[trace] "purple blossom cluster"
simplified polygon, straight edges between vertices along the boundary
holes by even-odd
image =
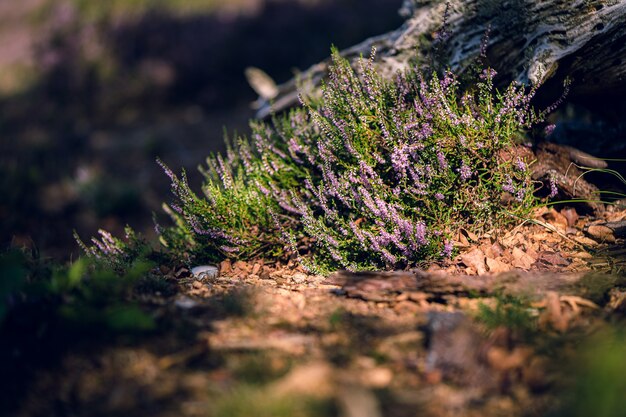
[[[75,232],[74,236],[77,242],[86,255],[116,270],[123,270],[142,252],[147,245],[143,239],[134,232],[128,225],[125,229],[125,240],[116,238],[110,233],[102,229],[98,230],[99,237],[91,237],[91,246],[86,245]]]
[[[375,71],[375,54],[358,62],[357,71],[335,51],[331,68],[319,102],[301,98],[303,107],[273,120],[272,124],[253,122],[251,139],[240,138],[226,154],[209,157],[203,190],[206,198],[200,198],[190,191],[184,173],[179,179],[163,164],[177,202],[171,208],[190,239],[229,257],[245,256],[262,249],[279,251],[286,247],[297,252],[297,239],[306,238],[315,242],[316,248],[310,252],[307,264],[324,268],[373,269],[413,265],[426,259],[450,256],[454,248],[449,238],[461,226],[493,225],[495,213],[528,209],[527,203],[532,192],[529,170],[524,160],[506,160],[497,156],[515,146],[514,136],[542,118],[529,105],[536,90],[513,84],[501,94],[495,92],[492,81],[496,72],[487,67],[478,77],[474,86],[463,92],[454,74],[447,72],[427,78],[416,68],[395,75],[393,82],[384,79]],[[505,207],[494,197],[503,191],[513,194],[517,207]]]

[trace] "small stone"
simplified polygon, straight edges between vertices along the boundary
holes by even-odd
[[[191,272],[196,279],[209,279],[214,278],[218,276],[218,269],[216,266],[208,265],[200,265],[202,266],[197,266],[191,269]]]
[[[203,287],[203,284],[199,281],[194,281],[192,285],[194,289],[199,289]]]
[[[197,302],[192,299],[188,297],[181,297],[175,301],[175,306],[181,309],[186,310],[191,309],[197,306],[198,304]]]
[[[260,263],[255,263],[252,269],[251,273],[254,275],[258,275],[260,270],[261,270],[262,266]]]

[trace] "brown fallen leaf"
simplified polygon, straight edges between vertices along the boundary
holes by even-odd
[[[489,272],[494,273],[498,273],[510,271],[512,268],[512,266],[501,261],[497,259],[487,257],[486,259],[486,263],[489,269]]]
[[[578,296],[568,295],[564,295],[560,297],[560,301],[567,303],[572,309],[575,314],[579,314],[581,309],[579,308],[582,306],[595,310],[599,310],[601,308],[591,301]]]
[[[559,294],[553,291],[549,291],[546,295],[545,302],[545,310],[539,320],[540,324],[546,325],[550,325],[551,327],[559,332],[564,332],[568,329],[569,323],[569,318],[562,310]]]
[[[531,266],[535,263],[536,259],[532,257],[518,247],[514,247],[511,254],[513,260],[512,260],[511,264],[515,267],[521,269],[527,270],[531,268]]]
[[[593,247],[598,246],[598,242],[594,240],[584,236],[575,236],[573,239],[578,243],[579,243],[587,247]]]
[[[479,249],[474,249],[460,256],[461,261],[468,267],[471,267],[475,269],[478,275],[485,274],[487,272],[485,262],[485,254]]]
[[[584,259],[592,259],[593,257],[593,255],[588,252],[584,251],[580,251],[571,254],[571,257],[575,258]]]
[[[503,255],[504,251],[501,245],[497,242],[491,243],[488,242],[481,245],[480,248],[485,254],[488,258],[495,258],[499,257]]]
[[[567,218],[553,208],[546,213],[541,216],[544,220],[555,227],[561,231],[565,231],[569,224]]]
[[[220,275],[227,274],[232,272],[232,264],[229,258],[219,263],[219,271]]]
[[[590,225],[586,230],[587,234],[596,240],[602,243],[606,242],[607,243],[615,243],[616,239],[613,233],[613,230],[606,226],[602,225]]]
[[[561,254],[551,251],[543,251],[539,252],[537,260],[542,263],[549,266],[568,266],[571,262],[563,257]]]
[[[610,299],[606,306],[607,309],[623,313],[626,313],[626,291],[621,290],[617,288],[610,289],[609,295]]]
[[[463,233],[459,232],[458,234],[457,232],[456,240],[453,242],[455,247],[463,248],[467,248],[471,246],[467,238]]]
[[[570,227],[574,227],[579,217],[578,213],[577,213],[575,208],[569,207],[561,210],[561,214],[566,218],[568,226]]]
[[[243,261],[238,261],[234,263],[233,268],[237,273],[248,273],[252,270],[252,266],[247,262]]]
[[[472,232],[461,228],[460,233],[466,236],[469,240],[474,242],[478,242],[478,236]]]

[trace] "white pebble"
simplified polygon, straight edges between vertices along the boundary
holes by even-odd
[[[218,269],[216,266],[208,265],[200,265],[202,266],[197,266],[191,269],[193,276],[198,279],[207,279],[214,278],[218,276]]]

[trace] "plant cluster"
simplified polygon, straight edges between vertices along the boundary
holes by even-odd
[[[131,227],[125,226],[125,240],[114,237],[111,233],[101,229],[99,231],[100,238],[91,237],[92,246],[87,246],[74,231],[74,237],[84,253],[96,263],[103,264],[103,266],[109,267],[115,271],[122,273],[130,268],[136,261],[141,260],[145,261],[147,256],[151,253],[151,248],[141,235],[137,234]]]
[[[0,285],[0,330],[3,330],[4,321],[8,320],[19,326],[39,323],[40,328],[46,328],[45,323],[57,323],[68,327],[89,328],[95,325],[115,331],[141,331],[154,329],[155,323],[152,316],[144,312],[134,298],[134,293],[150,279],[149,271],[155,266],[146,259],[138,258],[126,265],[124,271],[117,271],[108,263],[103,263],[94,258],[92,252],[89,259],[83,258],[66,267],[58,266],[22,251],[13,250],[5,253],[0,253],[0,272],[4,278],[4,285]]]
[[[184,174],[179,178],[165,166],[177,201],[169,207],[177,226],[162,231],[163,241],[168,245],[202,257],[227,257],[276,256],[289,251],[300,254],[302,262],[311,268],[343,268],[351,270],[405,267],[436,258],[450,256],[453,250],[451,238],[460,226],[477,231],[496,226],[525,214],[535,203],[528,165],[533,162],[516,156],[515,150],[524,131],[543,119],[546,112],[535,112],[530,103],[537,88],[528,89],[515,82],[501,93],[493,86],[494,70],[486,68],[477,74],[474,82],[464,85],[449,71],[427,78],[418,68],[412,68],[388,81],[376,72],[373,53],[369,60],[361,59],[356,70],[334,50],[332,65],[321,98],[302,100],[302,107],[267,123],[253,122],[251,139],[239,137],[224,155],[213,155],[207,159],[208,168],[201,170],[205,178],[202,196],[196,195],[189,187]],[[315,243],[307,255],[297,248],[302,239]]]

